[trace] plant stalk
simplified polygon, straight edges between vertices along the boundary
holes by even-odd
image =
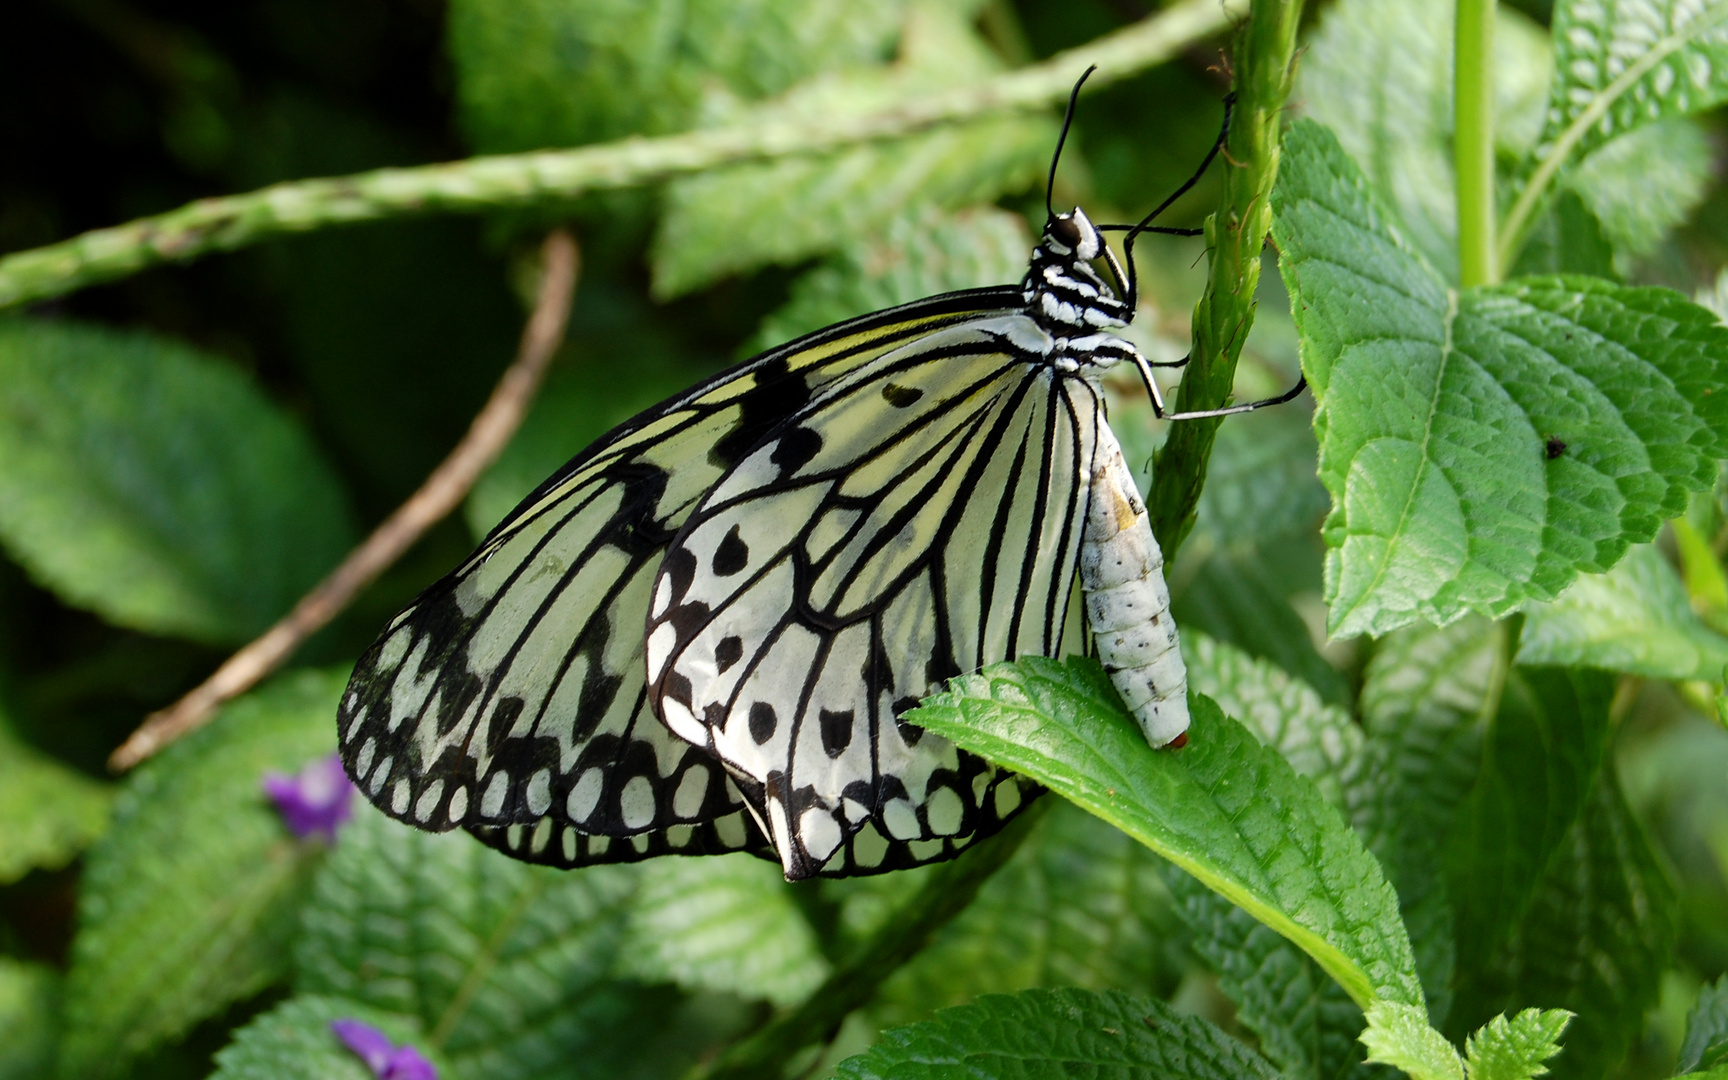
[[[1455,111],[1454,160],[1457,182],[1456,187],[1460,280],[1464,287],[1487,285],[1498,282],[1500,267],[1495,237],[1494,185],[1495,181],[1493,45],[1497,0],[1457,0],[1455,30],[1454,96]]]
[[[446,164],[380,170],[343,177],[287,182],[245,194],[200,200],[177,209],[0,259],[0,309],[54,297],[166,263],[186,262],[212,252],[233,250],[275,237],[343,224],[428,212],[478,212],[566,199],[590,191],[632,187],[722,166],[831,151],[859,143],[902,137],[937,126],[1008,112],[1041,110],[1065,100],[1078,77],[1090,65],[1100,69],[1086,87],[1092,91],[1170,58],[1189,45],[1222,30],[1241,12],[1242,0],[1183,0],[1147,19],[1032,66],[938,94],[919,93],[870,114],[763,121],[656,138],[633,137],[583,148],[475,158]]]
[[[1206,238],[1212,254],[1207,283],[1193,317],[1191,357],[1173,404],[1176,411],[1205,410],[1224,406],[1230,396],[1242,347],[1253,322],[1262,251],[1271,222],[1270,196],[1278,169],[1283,112],[1293,78],[1296,35],[1302,8],[1302,0],[1252,0],[1249,19],[1236,38],[1237,101],[1223,155],[1223,191],[1218,210],[1206,221]],[[1220,417],[1177,422],[1155,457],[1154,480],[1148,503],[1154,532],[1167,561],[1173,561],[1178,546],[1191,529]]]

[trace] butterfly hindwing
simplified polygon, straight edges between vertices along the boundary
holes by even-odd
[[[1084,515],[1085,481],[1100,413],[1094,389],[1042,360],[1038,328],[1022,314],[1005,310],[934,332],[826,385],[728,472],[685,523],[664,557],[647,625],[649,688],[670,728],[724,760],[760,824],[774,839],[789,878],[932,862],[997,829],[1036,788],[898,718],[946,677],[1021,655],[1057,655],[1062,649]]]
[[[832,381],[931,330],[1002,304],[999,289],[934,298],[835,326],[751,360],[633,419],[595,443],[524,500],[463,564],[401,612],[358,663],[338,714],[341,749],[347,771],[372,801],[392,816],[429,830],[463,827],[517,856],[562,865],[627,860],[673,850],[696,854],[765,846],[732,781],[715,757],[669,732],[650,709],[644,677],[643,620],[661,553],[699,500],[768,432]]]

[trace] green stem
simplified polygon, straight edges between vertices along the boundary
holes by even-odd
[[[0,259],[0,309],[52,297],[168,262],[184,262],[212,252],[231,250],[285,234],[414,213],[482,211],[564,199],[589,191],[631,187],[727,165],[835,150],[855,144],[901,137],[933,127],[1006,112],[1040,110],[1065,100],[1078,76],[1091,64],[1100,69],[1087,86],[1091,91],[1170,58],[1189,44],[1220,31],[1240,12],[1241,0],[1182,0],[1154,16],[1041,63],[939,94],[917,93],[871,114],[768,120],[657,138],[636,137],[577,149],[475,158],[447,164],[381,170],[349,176],[283,183],[246,194],[201,200],[169,212]]]
[[[1224,154],[1223,191],[1219,208],[1206,222],[1206,236],[1212,255],[1207,283],[1193,318],[1191,358],[1173,405],[1178,412],[1222,407],[1231,393],[1237,362],[1253,321],[1262,250],[1271,222],[1270,195],[1278,169],[1283,112],[1293,76],[1293,58],[1302,0],[1252,0],[1249,19],[1236,41],[1237,101]],[[1154,532],[1168,562],[1191,527],[1219,420],[1214,418],[1176,423],[1155,458],[1154,481],[1148,501]]]
[[[1493,106],[1494,102],[1493,41],[1496,16],[1496,0],[1457,0],[1455,31],[1454,95],[1455,111],[1454,159],[1456,178],[1460,281],[1466,287],[1494,284],[1500,276],[1495,241],[1494,185],[1495,177]]]
[[[803,1004],[782,1013],[706,1065],[695,1068],[686,1080],[753,1080],[776,1075],[796,1052],[830,1039],[846,1016],[869,1001],[884,981],[921,950],[936,931],[960,914],[972,901],[983,884],[1011,858],[1056,797],[1048,795],[1023,812],[1003,832],[960,857],[933,868],[911,900],[893,913]]]

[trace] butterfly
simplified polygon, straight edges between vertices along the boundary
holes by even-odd
[[[650,409],[607,433],[540,485],[456,568],[397,615],[358,662],[337,714],[342,760],[352,780],[386,814],[426,830],[462,829],[525,861],[569,867],[666,855],[749,851],[780,862],[787,879],[873,873],[946,859],[999,829],[1041,791],[1037,786],[905,721],[906,711],[952,676],[1020,656],[1095,651],[1154,746],[1181,742],[1187,726],[1185,676],[1147,511],[1106,421],[1100,378],[1118,363],[1135,367],[1161,416],[1178,419],[1239,413],[1296,396],[1172,416],[1139,350],[1115,333],[1132,319],[1138,294],[1131,245],[1142,232],[1192,233],[1151,222],[1197,181],[1224,143],[1223,133],[1193,178],[1137,225],[1094,226],[1082,211],[1052,211],[1021,284],[943,294],[837,324],[763,353]],[[1080,87],[1077,82],[1051,167],[1052,182]],[[1122,229],[1127,276],[1104,238]]]

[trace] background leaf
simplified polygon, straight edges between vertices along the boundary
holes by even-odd
[[[932,1020],[884,1032],[882,1041],[866,1053],[842,1062],[834,1075],[845,1080],[922,1080],[963,1074],[983,1080],[1040,1077],[1093,1077],[1101,1074],[1147,1080],[1233,1080],[1276,1077],[1276,1071],[1263,1059],[1204,1020],[1180,1014],[1159,1002],[1119,992],[1102,993],[1071,990],[1028,990],[1016,995],[987,995],[969,1005],[943,1010]]]
[[[295,916],[323,850],[318,842],[294,840],[260,789],[266,771],[291,772],[335,750],[334,712],[347,672],[301,672],[284,677],[226,707],[214,722],[178,743],[128,777],[115,803],[113,824],[88,855],[66,997],[66,1034],[60,1055],[66,1076],[105,1076],[120,1073],[131,1058],[286,976]]]
[[[1329,628],[1334,635],[1384,632],[1419,618],[1445,623],[1470,610],[1500,615],[1528,599],[1551,599],[1581,570],[1605,570],[1633,543],[1653,537],[1662,513],[1679,513],[1687,492],[1712,484],[1728,419],[1704,391],[1728,360],[1728,336],[1709,313],[1664,290],[1621,288],[1590,278],[1536,278],[1449,296],[1440,278],[1403,242],[1358,171],[1324,129],[1304,122],[1291,130],[1274,201],[1283,272],[1297,305],[1305,368],[1320,404],[1321,475],[1335,501],[1327,523]],[[1549,436],[1568,447],[1552,460],[1543,451]]]
[[[965,912],[936,936],[929,946],[885,983],[869,1010],[869,1019],[880,1027],[903,1023],[986,994],[1059,986],[1098,990],[1125,987],[1174,989],[1178,960],[1173,954],[1178,922],[1160,875],[1160,858],[1116,828],[1070,804],[1060,803],[1042,820],[1008,865],[991,877]],[[847,888],[844,924],[854,940],[874,921],[869,915],[892,917],[882,900],[910,890],[902,875],[888,875],[855,883],[866,888]]]
[[[756,334],[739,351],[751,356],[801,335],[853,317],[946,292],[1014,282],[1023,277],[1033,240],[1022,216],[989,207],[974,207],[952,213],[924,204],[890,220],[882,230],[856,238],[822,264],[798,278],[787,302],[764,319]]]
[[[776,866],[753,856],[741,854],[714,858],[653,859],[641,867],[637,891],[629,911],[625,943],[619,951],[618,975],[647,983],[673,982],[687,988],[728,991],[746,998],[762,998],[781,1006],[799,1002],[820,984],[830,971],[813,929]]]
[[[55,970],[45,965],[0,956],[0,1080],[29,1080],[52,1075],[60,1029],[61,977]]]
[[[1536,885],[1529,910],[1492,954],[1475,964],[1462,948],[1454,1031],[1460,1032],[1494,1012],[1534,1001],[1575,1011],[1579,1021],[1568,1030],[1561,1055],[1551,1063],[1552,1074],[1561,1080],[1606,1077],[1627,1052],[1643,1026],[1644,1014],[1657,1004],[1662,973],[1670,964],[1676,932],[1676,900],[1673,887],[1627,807],[1612,769],[1606,770],[1580,817],[1569,830]]]
[[[4,715],[0,715],[0,885],[13,883],[34,868],[57,869],[75,858],[106,828],[112,794],[107,786],[92,780],[22,742],[8,727]]]
[[[1707,135],[1697,122],[1689,118],[1673,118],[1640,126],[1608,142],[1573,166],[1566,178],[1566,186],[1581,195],[1600,224],[1604,236],[1622,256],[1641,256],[1649,253],[1669,230],[1683,222],[1701,201],[1710,177],[1713,155]],[[1589,272],[1585,267],[1568,267],[1568,272]],[[1661,169],[1648,168],[1650,161],[1662,161]]]
[[[1327,125],[1397,212],[1407,240],[1449,281],[1457,280],[1455,183],[1451,147],[1453,127],[1452,76],[1453,3],[1449,0],[1344,0],[1329,6],[1300,66],[1293,99],[1306,102],[1306,115]],[[1528,84],[1543,88],[1549,59],[1545,45],[1524,15],[1501,7],[1495,40],[1496,96],[1497,134],[1504,148],[1516,147],[1540,119],[1539,99],[1533,101]]]
[[[1488,731],[1476,784],[1453,826],[1448,861],[1450,893],[1456,915],[1458,972],[1455,985],[1468,988],[1481,972],[1494,969],[1516,927],[1524,922],[1544,875],[1590,801],[1607,746],[1609,704],[1614,682],[1606,673],[1554,668],[1518,668],[1508,675],[1496,718]],[[1484,999],[1460,989],[1459,1002],[1472,1002],[1473,1017],[1453,1016],[1454,1031],[1484,1021],[1499,1009],[1476,1008]]]
[[[1393,892],[1360,842],[1311,785],[1300,779],[1276,753],[1260,745],[1240,725],[1228,722],[1207,698],[1191,697],[1190,747],[1179,755],[1152,751],[1096,663],[1077,660],[1065,664],[1030,658],[950,681],[948,692],[927,698],[912,721],[1040,782],[1129,833],[1301,946],[1357,999],[1422,1000]]]
[[[1694,613],[1683,582],[1653,545],[1638,545],[1607,574],[1584,575],[1555,602],[1531,606],[1527,613],[1518,652],[1519,663],[1585,666],[1663,679],[1718,681],[1728,660],[1728,640],[1709,629]]]
[[[1363,754],[1345,784],[1352,822],[1398,891],[1401,912],[1411,937],[1431,1016],[1441,1024],[1449,1014],[1455,953],[1454,920],[1443,861],[1458,809],[1471,793],[1479,766],[1485,710],[1492,710],[1498,671],[1506,650],[1503,627],[1474,616],[1445,627],[1412,626],[1381,639],[1366,669],[1359,705],[1366,734]]]
[[[697,0],[691,3],[632,3],[615,0],[532,0],[500,6],[477,0],[455,0],[449,8],[448,35],[456,70],[462,125],[478,152],[499,153],[596,142],[632,134],[663,134],[696,126],[713,97],[754,99],[776,94],[819,71],[883,61],[892,50],[906,7],[898,1],[834,6],[808,0]]]
[[[66,600],[123,626],[219,644],[244,641],[276,620],[345,554],[355,535],[341,488],[301,428],[230,366],[158,336],[67,323],[7,318],[0,325],[0,460],[0,540],[34,577]]]
[[[919,202],[954,208],[989,201],[1004,193],[1031,187],[1043,173],[1057,132],[1048,118],[1009,115],[947,126],[902,140],[864,145],[851,150],[710,171],[671,182],[653,248],[654,291],[661,298],[675,296],[729,274],[817,255],[878,231]],[[959,13],[933,4],[919,9],[907,30],[900,59],[891,68],[816,79],[752,114],[752,119],[844,115],[879,108],[910,93],[929,92],[984,77],[999,69],[999,63]]]
[[[413,1026],[399,1017],[340,998],[298,995],[255,1019],[237,1031],[234,1041],[217,1054],[218,1067],[211,1080],[376,1080],[372,1071],[332,1033],[330,1022],[339,1019],[357,1019],[383,1032],[394,1045],[411,1044],[438,1069],[440,1077],[448,1074],[436,1052],[427,1047]]]
[[[1676,1075],[1720,1064],[1728,1064],[1728,1060],[1705,1061],[1711,1057],[1728,1059],[1728,975],[1702,988],[1688,1017],[1685,1035],[1675,1070]]]
[[[1565,131],[1588,111],[1606,105],[1600,119],[1586,128],[1575,152],[1581,155],[1619,135],[1657,119],[1698,112],[1728,97],[1728,5],[1710,0],[1700,4],[1686,0],[1564,0],[1555,7],[1552,26],[1556,76],[1550,92],[1548,113],[1535,155],[1544,158]]]
[[[593,1073],[664,1074],[703,1049],[709,1033],[681,1011],[679,994],[615,980],[637,878],[634,867],[596,867],[570,873],[524,864],[492,851],[463,833],[423,834],[363,808],[318,878],[296,954],[299,992],[343,997],[405,1018],[449,1064],[449,1078],[579,1077]],[[690,1023],[678,1041],[653,1037],[677,1016]]]

